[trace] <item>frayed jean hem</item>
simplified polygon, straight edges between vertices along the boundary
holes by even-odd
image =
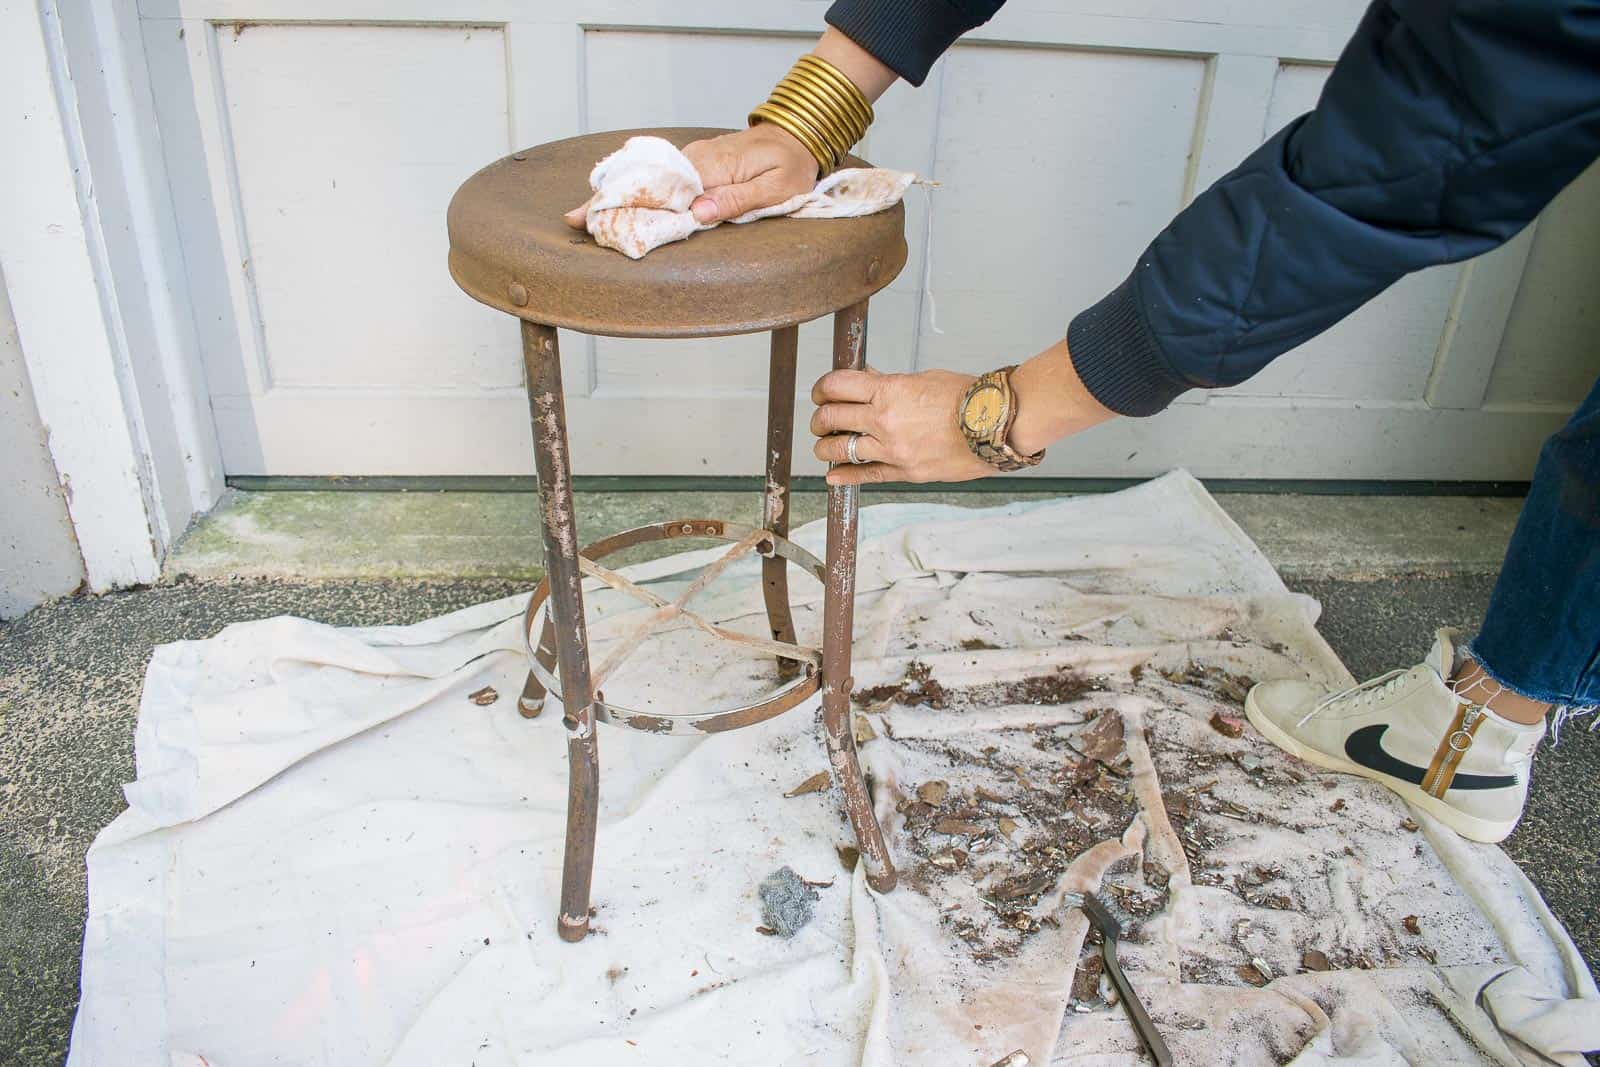
[[[1552,746],[1558,743],[1562,728],[1574,720],[1600,712],[1600,704],[1577,704],[1568,696],[1551,692],[1541,692],[1531,691],[1510,682],[1478,653],[1475,638],[1462,651],[1471,657],[1485,674],[1504,689],[1526,699],[1552,705],[1549,735]],[[1600,715],[1588,725],[1591,731],[1600,726]]]

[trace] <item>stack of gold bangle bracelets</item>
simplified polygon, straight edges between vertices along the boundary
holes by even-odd
[[[873,108],[858,88],[834,66],[816,55],[803,55],[772,91],[769,99],[749,113],[749,125],[766,122],[785,130],[801,142],[818,162],[820,176],[837,169],[849,151],[864,135],[873,118]]]

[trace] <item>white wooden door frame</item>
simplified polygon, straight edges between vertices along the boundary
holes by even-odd
[[[192,316],[135,10],[114,0],[93,0],[71,5],[0,0],[0,52],[16,95],[0,113],[0,139],[11,157],[0,171],[0,255],[35,398],[92,589],[99,591],[156,579],[167,546],[195,515],[208,509],[223,489],[222,466],[203,373],[196,353]]]

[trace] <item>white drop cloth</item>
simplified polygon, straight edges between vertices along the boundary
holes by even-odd
[[[697,170],[677,147],[657,136],[634,136],[594,166],[589,179],[593,193],[584,206],[584,227],[598,243],[637,260],[661,245],[685,239],[697,231],[713,228],[721,223],[702,224],[691,214],[690,205],[706,191]],[[824,177],[811,189],[772,206],[754,209],[728,221],[737,225],[777,216],[816,219],[841,219],[870,215],[895,206],[916,178],[912,174],[879,168],[843,168]]]
[[[149,668],[136,737],[138,781],[89,854],[90,907],[71,1066],[418,1065],[898,1064],[984,1067],[1020,1047],[1038,1064],[1111,1065],[1138,1061],[1132,1030],[1102,984],[1073,978],[1086,928],[1080,912],[1057,906],[1062,889],[1096,889],[1134,921],[1124,964],[1182,1064],[1573,1064],[1600,1040],[1600,997],[1574,947],[1526,879],[1499,849],[1464,842],[1370,783],[1293,764],[1252,733],[1231,739],[1210,726],[1234,675],[1349,678],[1312,626],[1317,605],[1286,590],[1265,559],[1192,478],[1179,472],[1119,494],[979,511],[893,503],[863,510],[854,674],[863,689],[929,675],[944,696],[875,698],[862,751],[903,884],[883,897],[843,870],[836,848],[853,843],[832,790],[784,799],[784,792],[827,766],[811,703],[756,728],[704,738],[657,737],[600,726],[601,800],[593,937],[570,946],[555,937],[566,782],[560,714],[521,720],[520,595],[406,627],[338,629],[288,617],[230,626],[212,639],[159,647]],[[668,633],[606,686],[611,701],[664,708],[747,696],[771,682],[770,662],[682,629]],[[782,864],[823,883],[815,920],[790,941],[762,935],[756,884]],[[759,579],[750,559],[696,600],[710,618],[761,631]],[[1091,784],[1060,792],[1094,710],[1126,739],[1116,774],[1085,761]],[[944,810],[983,823],[985,835],[914,832],[906,794],[942,780]],[[996,884],[1053,856],[1068,867],[1032,904],[993,904]],[[608,593],[592,597],[596,654],[628,626],[635,606]],[[715,550],[639,565],[628,574],[678,588]],[[815,639],[819,589],[797,573],[793,582],[801,640]],[[1042,689],[1065,678],[1091,685],[1065,704]],[[1334,970],[1300,973],[1307,949],[1326,954]],[[486,684],[502,696],[485,708],[467,698]],[[796,539],[821,552],[816,523]],[[1073,814],[1037,805],[1067,795]]]

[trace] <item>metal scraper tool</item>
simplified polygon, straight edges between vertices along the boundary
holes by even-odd
[[[1102,955],[1105,969],[1125,1008],[1139,1037],[1159,1067],[1171,1067],[1173,1061],[1170,1051],[1118,962],[1117,947],[1121,931],[1120,924],[1107,908],[1092,894],[1067,893],[1065,900],[1066,905],[1079,907],[1090,921],[1102,934]]]

